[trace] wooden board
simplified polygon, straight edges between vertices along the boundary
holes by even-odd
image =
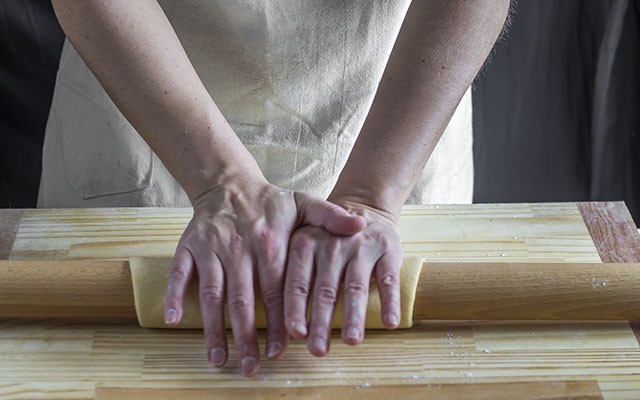
[[[201,331],[146,330],[131,324],[105,325],[67,321],[0,320],[0,398],[128,399],[201,398],[347,398],[388,399],[391,395],[403,398],[482,399],[514,398],[523,399],[640,399],[640,348],[631,323],[511,323],[495,324],[479,322],[421,323],[409,330],[392,332],[368,332],[363,345],[352,347],[339,343],[339,335],[334,335],[330,355],[321,359],[309,355],[303,342],[293,342],[287,355],[280,361],[263,363],[259,376],[248,380],[237,373],[233,351],[227,367],[217,370],[207,364]],[[428,260],[467,261],[639,262],[640,238],[623,203],[566,203],[454,206],[413,206],[404,208],[399,227],[406,254],[424,255]],[[133,209],[0,210],[0,256],[16,259],[123,259],[133,256],[170,256],[192,212],[185,209]]]

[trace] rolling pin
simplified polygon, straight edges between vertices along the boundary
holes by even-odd
[[[413,309],[413,320],[640,320],[640,263],[484,263],[426,262],[420,272]],[[136,319],[131,273],[128,261],[65,260],[59,261],[0,260],[0,318],[75,318],[95,320],[106,319]]]

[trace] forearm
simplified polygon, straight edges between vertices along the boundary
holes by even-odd
[[[54,8],[61,25],[69,39],[121,111],[154,150],[193,200],[203,193],[236,175],[251,174],[262,177],[257,165],[224,118],[197,75],[168,20],[156,0],[119,0],[99,1],[53,0]]]
[[[509,2],[505,0],[464,1],[414,0],[410,6],[377,91],[374,101],[357,140],[330,198],[337,202],[352,201],[369,206],[389,214],[393,218],[397,218],[401,207],[413,187],[460,100],[481,67],[501,31],[508,12]]]

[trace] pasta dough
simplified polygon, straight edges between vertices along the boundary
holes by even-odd
[[[153,328],[169,328],[164,322],[163,313],[167,284],[171,269],[171,258],[146,258],[136,257],[129,260],[132,277],[136,311],[139,323],[142,327]],[[400,279],[401,289],[401,311],[400,328],[410,328],[413,323],[413,308],[418,280],[423,262],[420,257],[406,257],[403,262]],[[202,328],[198,292],[197,273],[190,283],[185,299],[183,318],[177,328]],[[365,327],[369,329],[384,329],[380,314],[380,302],[377,286],[373,282],[370,288]],[[267,328],[266,318],[260,295],[256,292],[256,326],[260,328]],[[341,328],[344,314],[343,299],[341,295],[332,321],[332,328]],[[231,326],[226,318],[226,327]]]

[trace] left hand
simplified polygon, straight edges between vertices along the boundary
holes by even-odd
[[[397,328],[400,318],[400,303],[399,272],[402,260],[402,251],[394,217],[390,214],[365,205],[352,202],[337,202],[349,211],[363,216],[368,223],[365,229],[351,236],[336,236],[319,227],[305,226],[296,230],[290,240],[284,296],[285,325],[290,335],[297,340],[306,338],[309,351],[317,357],[328,354],[332,316],[342,286],[345,304],[342,338],[345,343],[352,345],[362,343],[370,280],[375,273],[381,301],[381,315],[384,326],[389,329]],[[307,303],[311,299],[311,319],[308,325],[306,319]]]

